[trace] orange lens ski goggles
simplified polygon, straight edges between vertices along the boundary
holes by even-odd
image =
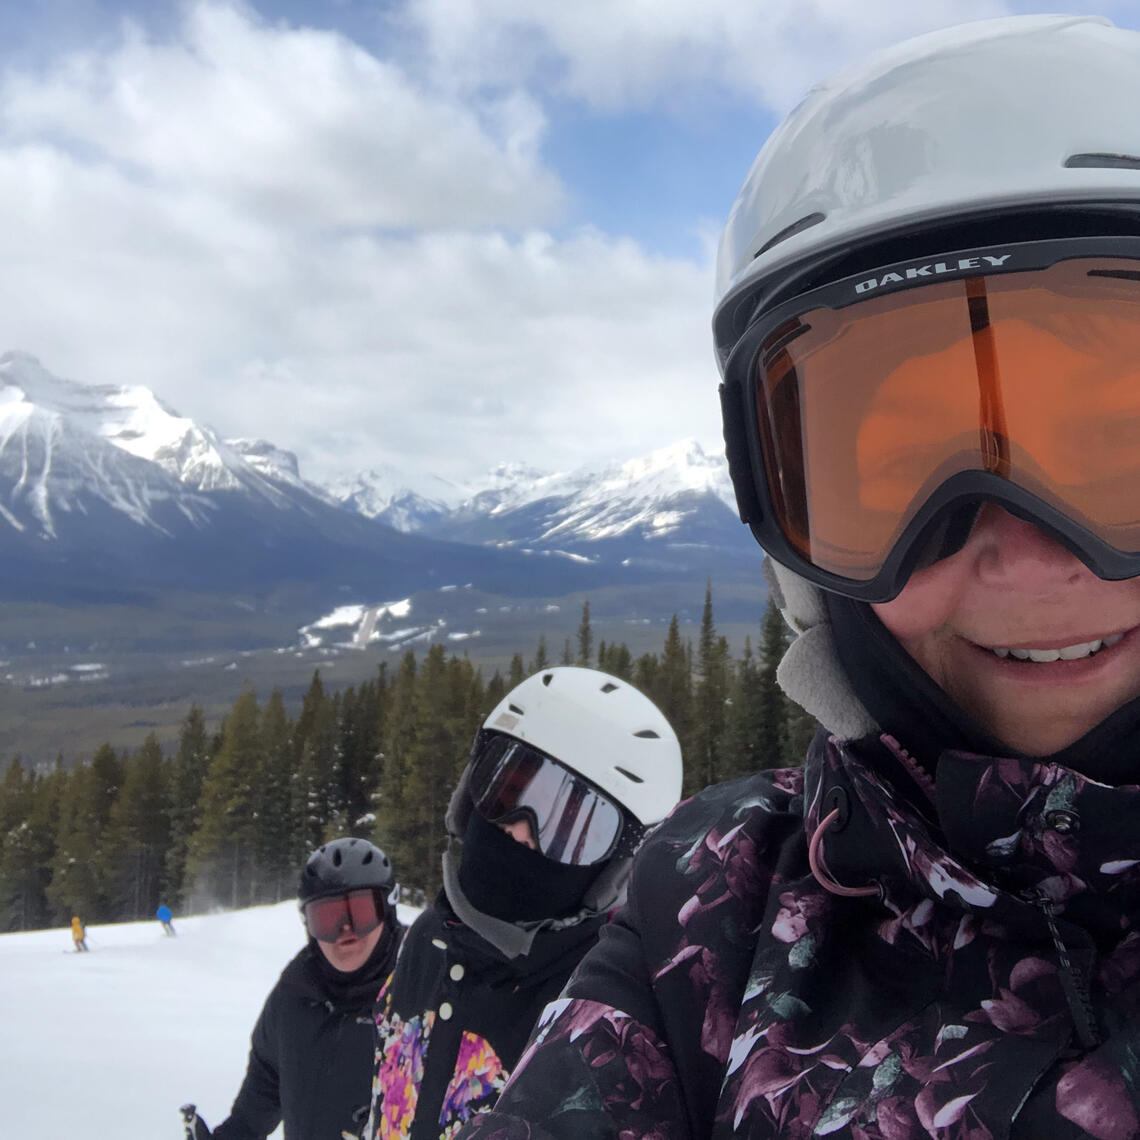
[[[733,481],[752,480],[752,531],[772,556],[821,586],[867,601],[885,601],[898,593],[915,566],[960,549],[981,501],[992,501],[1044,528],[1105,579],[1140,576],[1140,238],[1059,240],[995,247],[881,268],[816,289],[755,318],[727,364],[723,399],[732,459],[730,416],[742,417],[748,451],[735,454]]]

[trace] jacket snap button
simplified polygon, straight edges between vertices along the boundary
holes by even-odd
[[[1056,809],[1046,812],[1045,817],[1046,826],[1060,834],[1068,834],[1077,832],[1080,828],[1079,816],[1074,812],[1062,809]]]
[[[464,977],[465,969],[463,965],[459,963],[455,963],[450,968],[449,975],[452,980],[458,982]]]
[[[444,1001],[439,1008],[439,1015],[440,1019],[445,1021],[450,1020],[453,1015],[453,1008],[451,1003]]]

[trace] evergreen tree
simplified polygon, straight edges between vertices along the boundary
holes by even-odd
[[[497,669],[486,687],[484,702],[484,717],[502,701],[508,690],[507,684]]]
[[[52,918],[47,893],[59,821],[59,804],[66,778],[61,761],[57,760],[53,769],[45,776],[31,775],[27,780],[24,817],[5,832],[0,857],[0,930],[29,930],[47,926]]]
[[[342,695],[340,714],[340,767],[342,784],[339,793],[343,806],[343,834],[366,836],[371,833],[374,817],[371,813],[382,712],[379,702],[377,682],[367,682],[358,689],[351,687]]]
[[[128,920],[150,917],[162,899],[163,871],[170,839],[169,796],[169,772],[156,736],[152,732],[138,752],[126,759],[122,787],[111,810],[103,859],[102,874],[114,918]]]
[[[202,910],[219,903],[232,908],[250,904],[259,894],[259,867],[257,863],[257,793],[264,760],[260,712],[255,693],[246,687],[223,724],[221,747],[212,758],[202,787],[200,822],[189,843],[187,866],[189,897],[193,910]]]
[[[728,700],[728,646],[726,640],[717,636],[713,616],[710,582],[706,590],[698,649],[698,679],[694,696],[694,717],[691,754],[686,757],[685,774],[686,795],[721,780],[721,763],[726,725],[726,704]]]
[[[513,688],[522,682],[525,678],[526,674],[524,661],[521,653],[516,652],[513,656],[510,663],[508,679],[509,688]]]
[[[564,666],[569,666],[575,663],[570,639],[566,637],[560,664]]]
[[[633,681],[634,673],[634,664],[631,652],[625,644],[611,644],[599,643],[598,668],[612,675],[628,681]]]
[[[743,654],[734,671],[731,683],[731,696],[726,725],[726,746],[721,778],[732,779],[757,771],[761,766],[761,751],[763,739],[763,712],[760,683],[760,668],[753,654],[750,638],[746,638]]]
[[[769,597],[763,621],[758,685],[760,736],[756,751],[758,766],[763,769],[782,767],[784,760],[784,720],[786,712],[786,699],[779,687],[776,677],[776,669],[787,646],[784,621],[773,600]]]
[[[382,778],[376,793],[376,825],[373,838],[377,845],[389,855],[398,876],[402,876],[405,883],[414,882],[419,869],[413,862],[415,842],[408,816],[410,797],[408,786],[411,765],[417,752],[418,732],[417,665],[414,653],[408,652],[402,659],[393,682],[387,720],[382,735]]]
[[[590,607],[588,599],[583,602],[581,621],[578,628],[577,639],[578,647],[577,664],[583,666],[590,666],[593,659],[593,637],[590,620]]]
[[[77,913],[86,922],[107,920],[110,911],[107,887],[101,872],[106,865],[106,831],[123,776],[123,763],[109,744],[104,744],[96,752],[91,761],[73,770],[61,796],[59,822],[51,880],[47,892],[55,918],[64,920]]]
[[[295,890],[299,868],[296,864],[293,840],[295,829],[291,806],[291,798],[294,746],[292,724],[285,708],[281,690],[275,687],[266,703],[261,718],[262,764],[256,830],[256,858],[260,871],[262,901],[276,902],[291,896]]]
[[[199,824],[199,804],[202,785],[211,759],[211,742],[207,732],[204,713],[200,706],[192,704],[180,727],[178,747],[172,761],[172,770],[168,784],[169,794],[168,814],[170,823],[170,836],[166,859],[164,890],[169,906],[181,906],[185,901],[183,895],[188,844]]]
[[[549,662],[545,635],[540,635],[535,656],[528,671],[528,675],[536,673],[549,667]]]
[[[646,653],[640,656],[634,664],[633,669],[633,684],[642,692],[656,701],[659,690],[660,661],[655,654]]]
[[[659,668],[656,673],[654,689],[648,693],[664,714],[672,726],[679,740],[686,769],[690,766],[693,747],[692,738],[692,691],[690,658],[685,645],[680,636],[678,617],[673,614],[664,645],[663,656]]]
[[[410,862],[403,865],[414,867],[421,885],[429,897],[440,888],[440,860],[445,840],[444,813],[465,759],[469,737],[464,715],[464,694],[449,677],[443,647],[433,646],[417,679],[416,704],[417,731],[414,745],[407,758],[407,778],[405,786],[405,831],[403,840]]]

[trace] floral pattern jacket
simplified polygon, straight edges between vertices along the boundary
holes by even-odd
[[[847,744],[819,736],[803,770],[775,771],[714,787],[681,805],[636,859],[628,905],[607,928],[560,998],[549,1006],[494,1111],[462,1129],[461,1140],[582,1140],[588,1138],[687,1140],[710,1137],[843,1137],[861,1140],[990,1140],[996,1138],[1131,1140],[1140,1131],[1140,787],[1102,785],[1053,763],[948,753],[940,757],[936,781],[887,780],[884,771],[906,772],[907,756],[890,738]]]
[[[527,1042],[532,1026],[548,1002],[559,994],[575,966],[596,939],[601,919],[596,917],[556,930],[544,930],[536,937],[531,953],[510,960],[456,917],[443,892],[409,929],[395,970],[379,993],[374,1011],[376,1046],[371,1110],[364,1134],[365,1140],[451,1140],[463,1123],[492,1106]]]

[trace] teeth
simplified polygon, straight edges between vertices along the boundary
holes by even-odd
[[[1001,659],[1011,657],[1017,660],[1044,663],[1060,660],[1076,660],[1092,656],[1102,649],[1113,646],[1123,639],[1124,634],[1115,634],[1108,637],[1057,649],[1023,649],[991,648],[991,652]]]

